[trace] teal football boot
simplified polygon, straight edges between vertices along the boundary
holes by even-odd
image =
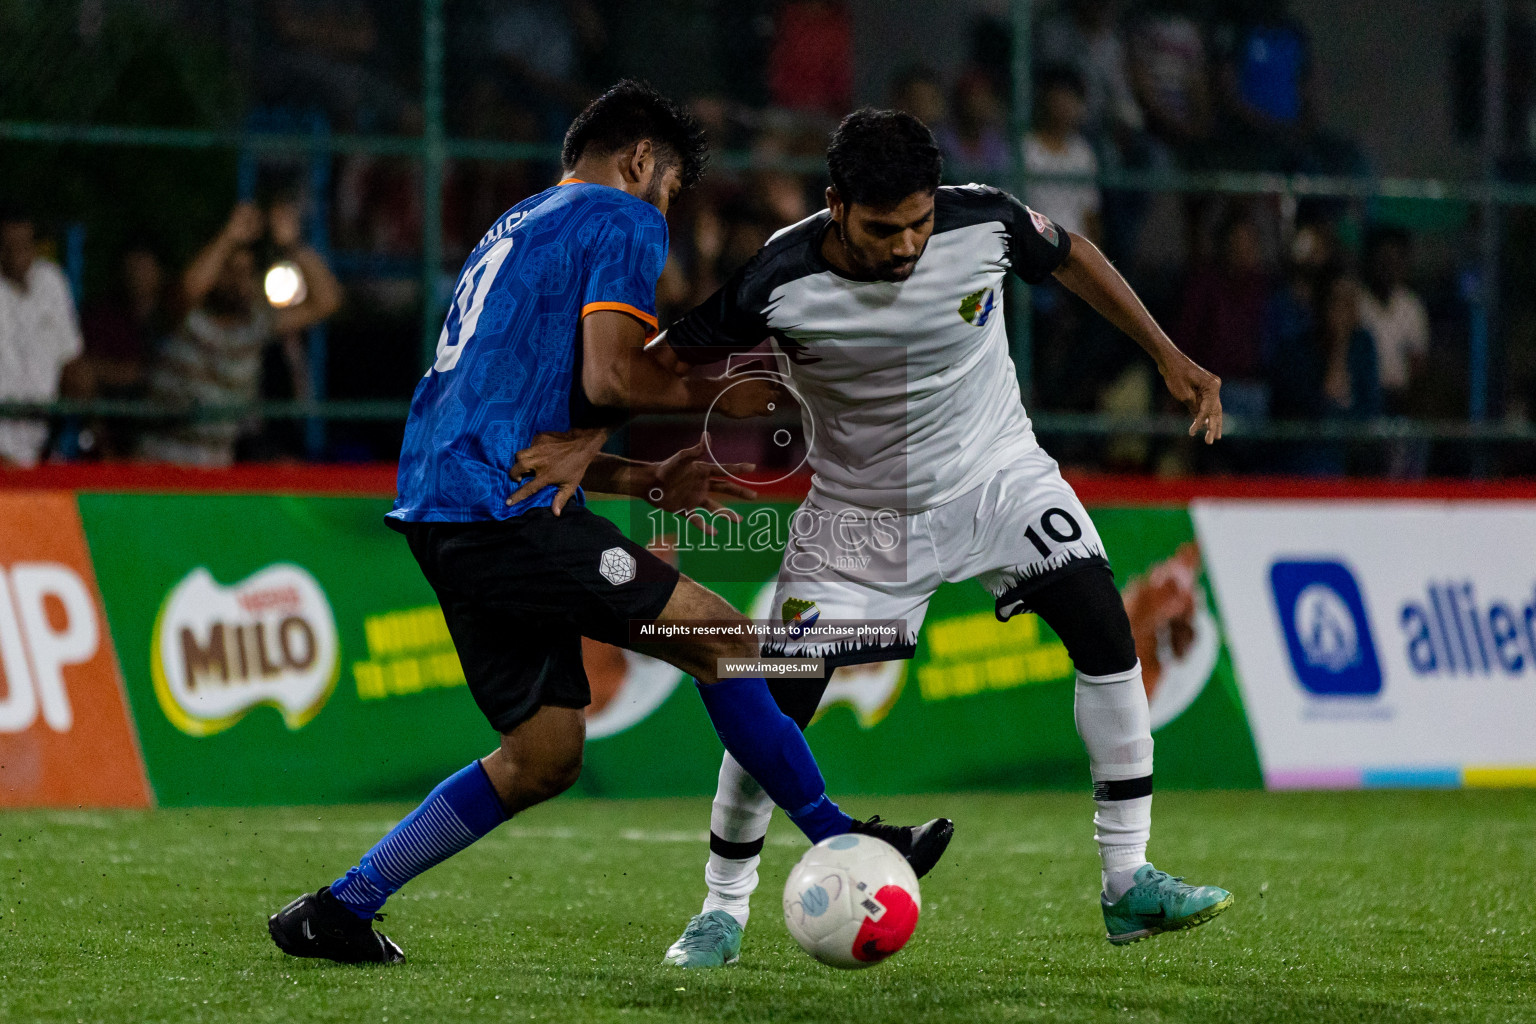
[[[1101,904],[1109,942],[1116,945],[1128,944],[1164,932],[1188,929],[1204,924],[1230,907],[1233,901],[1232,893],[1218,887],[1186,885],[1181,877],[1171,876],[1146,863],[1135,873],[1132,887],[1112,904],[1101,893]]]
[[[680,938],[667,950],[664,962],[669,965],[687,968],[717,968],[734,963],[739,959],[743,928],[730,914],[719,909],[693,916]]]

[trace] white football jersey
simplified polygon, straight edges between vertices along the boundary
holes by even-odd
[[[903,282],[855,281],[836,273],[820,253],[830,217],[826,210],[779,232],[711,298],[671,327],[666,338],[682,359],[695,363],[713,362],[772,338],[801,404],[816,497],[870,509],[920,511],[940,506],[982,483],[1009,462],[1038,447],[1021,398],[1006,335],[1003,307],[1004,274],[1010,270],[1032,284],[1043,280],[1065,260],[1071,247],[1069,233],[999,189],[973,185],[940,188],[935,197],[934,232],[912,275]]]

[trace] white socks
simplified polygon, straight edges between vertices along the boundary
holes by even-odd
[[[1089,755],[1095,802],[1095,837],[1100,849],[1104,893],[1113,903],[1130,887],[1136,870],[1146,863],[1146,848],[1150,837],[1153,748],[1147,702],[1139,663],[1129,671],[1105,676],[1076,675],[1075,722]],[[712,848],[705,873],[708,890],[702,911],[723,910],[746,927],[750,898],[758,883],[759,852],[774,809],[773,802],[729,754],[724,755],[711,815]]]
[[[1105,896],[1113,903],[1129,888],[1136,870],[1146,862],[1146,848],[1150,837],[1153,749],[1147,700],[1139,662],[1132,670],[1105,676],[1076,675],[1075,722],[1089,755],[1096,810],[1094,818],[1095,839],[1099,845]]]
[[[750,898],[758,883],[757,869],[760,859],[759,852],[774,809],[773,801],[727,752],[723,759],[711,816],[711,850],[705,873],[708,892],[701,912],[726,911],[744,928],[748,922]],[[728,856],[717,849],[736,845],[743,848],[726,852],[746,856]]]

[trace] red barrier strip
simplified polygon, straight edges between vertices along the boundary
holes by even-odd
[[[46,489],[79,491],[225,493],[272,493],[320,495],[394,496],[396,488],[396,468],[394,464],[321,465],[268,463],[239,465],[225,469],[200,469],[170,464],[125,463],[69,463],[42,465],[31,469],[0,469],[0,489]]]
[[[396,469],[395,464],[246,464],[224,469],[197,469],[167,464],[122,463],[56,463],[25,470],[0,468],[0,489],[136,492],[268,493],[389,497],[395,493]],[[1220,477],[1167,479],[1067,471],[1067,477],[1085,504],[1183,505],[1196,498],[1307,499],[1536,500],[1536,480],[1486,481],[1447,480],[1406,481],[1269,477]],[[810,480],[802,476],[760,488],[761,498],[794,499],[804,495]]]

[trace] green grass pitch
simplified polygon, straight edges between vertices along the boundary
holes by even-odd
[[[1153,853],[1160,867],[1234,890],[1235,907],[1206,927],[1116,949],[1104,942],[1087,795],[1005,794],[846,799],[850,811],[913,820],[944,812],[958,821],[952,850],[923,886],[924,910],[914,941],[892,961],[859,973],[818,966],[787,937],[778,908],[781,884],[804,844],[781,817],[775,823],[741,963],[720,972],[688,972],[661,966],[662,953],[700,901],[707,801],[560,801],[523,815],[471,849],[415,881],[392,901],[386,928],[408,953],[404,966],[358,968],[284,958],[267,939],[264,917],[290,898],[337,875],[406,808],[390,806],[115,813],[38,811],[0,814],[0,1021],[327,1021],[447,1024],[460,1021],[977,1022],[1536,1021],[1536,794],[1517,792],[1372,793],[1167,793],[1157,797]]]

